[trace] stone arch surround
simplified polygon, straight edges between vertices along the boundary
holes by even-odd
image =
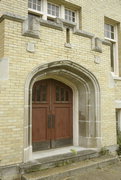
[[[68,60],[62,60],[64,61],[60,61],[52,62],[47,64],[41,65],[36,68],[29,74],[25,84],[25,113],[24,120],[25,118],[24,133],[24,162],[31,160],[32,156],[32,87],[35,82],[42,79],[52,78],[62,82],[66,84],[73,89],[73,94],[73,144],[74,146],[78,146],[90,148],[100,147],[101,145],[101,134],[100,111],[100,89],[99,84],[97,80],[93,74],[86,69],[80,65]]]

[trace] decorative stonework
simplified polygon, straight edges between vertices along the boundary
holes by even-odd
[[[35,52],[35,44],[30,42],[28,42],[27,47],[27,51],[33,53]]]
[[[8,80],[9,78],[9,59],[7,58],[3,58],[1,59],[0,60],[0,80]]]
[[[0,18],[0,22],[1,22],[5,19],[6,19],[19,22],[23,22],[25,19],[25,17],[16,15],[12,13],[4,13]]]
[[[100,64],[101,62],[101,58],[98,56],[94,56],[94,61],[96,64]]]
[[[97,38],[92,38],[92,50],[98,52],[102,53],[102,40],[96,37]]]
[[[72,45],[69,43],[65,43],[65,47],[70,48],[72,48]]]
[[[23,35],[26,36],[37,38],[41,37],[40,36],[40,25],[39,18],[35,16],[31,15],[28,15],[28,18],[24,21],[23,26]]]
[[[57,61],[46,64],[39,66],[32,71],[28,76],[25,87],[25,131],[24,156],[24,160],[25,162],[29,160],[31,160],[32,150],[32,133],[31,135],[32,129],[32,113],[31,109],[32,105],[32,88],[34,83],[39,80],[51,78],[62,82],[68,85],[73,91],[73,97],[74,101],[73,110],[73,145],[77,146],[90,147],[100,147],[101,145],[101,131],[100,126],[101,128],[100,119],[100,90],[99,85],[96,78],[95,78],[93,74],[83,67],[71,61],[64,60],[62,61]],[[81,112],[81,116],[79,116],[79,112]],[[28,156],[27,154],[29,154],[29,158]],[[29,104],[27,103],[30,102]]]

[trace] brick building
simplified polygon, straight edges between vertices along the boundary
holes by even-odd
[[[121,34],[121,0],[25,0],[0,0],[0,160],[1,166],[5,169],[13,167],[15,172],[15,167],[34,159],[34,152],[44,150],[69,146],[75,146],[89,148],[100,148],[105,146],[111,150],[115,150],[117,146],[116,121],[120,130],[121,126]]]

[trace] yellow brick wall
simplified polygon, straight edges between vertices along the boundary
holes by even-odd
[[[22,36],[22,23],[6,19],[0,23],[0,45],[3,45],[3,36],[1,36],[1,31],[4,36],[4,53],[2,52],[3,48],[0,48],[0,56],[9,57],[9,80],[4,81],[0,81],[1,86],[0,87],[0,128],[0,138],[0,154],[1,164],[4,165],[10,164],[19,163],[23,161],[23,142],[24,136],[23,132],[24,124],[24,88],[26,79],[29,73],[36,67],[42,64],[60,60],[70,60],[77,63],[81,65],[93,73],[98,80],[100,85],[101,93],[101,125],[102,145],[105,146],[112,145],[116,144],[116,131],[115,108],[115,99],[121,99],[121,90],[118,88],[121,87],[121,82],[117,82],[116,96],[115,93],[115,88],[109,88],[110,60],[110,50],[109,46],[103,45],[103,53],[95,52],[91,50],[91,40],[87,38],[80,36],[76,35],[71,32],[71,40],[72,48],[70,49],[63,46],[66,40],[66,32],[53,29],[42,26],[40,28],[40,39],[38,39]],[[104,39],[104,15],[117,21],[121,22],[121,16],[119,12],[121,11],[121,5],[115,0],[105,1],[95,0],[91,1],[69,0],[68,1],[76,4],[82,7],[82,29],[86,31],[94,34],[98,37]],[[9,12],[14,13],[18,15],[25,16],[27,15],[27,0],[3,0],[0,2],[1,8],[0,12]],[[35,43],[35,52],[31,53],[26,51],[27,43],[29,42]],[[94,57],[98,55],[101,59],[101,64],[94,64]],[[3,26],[4,28],[4,34],[3,31]]]
[[[4,51],[4,22],[0,23],[0,57],[3,57]]]
[[[25,16],[27,15],[27,11],[28,1],[26,0],[1,0],[0,3],[0,16],[5,13],[11,13],[16,14],[21,16]]]

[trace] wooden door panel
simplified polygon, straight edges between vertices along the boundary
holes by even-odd
[[[56,127],[55,130],[55,135],[56,139],[67,138],[72,137],[72,124],[71,126],[72,122],[72,119],[70,113],[71,115],[71,109],[65,106],[66,107],[62,106],[64,107],[59,107],[55,108],[55,120],[56,118],[55,127]]]
[[[49,139],[47,137],[47,108],[45,107],[46,108],[42,107],[41,108],[39,107],[35,107],[37,108],[33,108],[32,115],[32,116],[34,120],[32,124],[32,138],[33,142],[47,141],[45,140]]]
[[[33,94],[32,98],[33,102],[32,107],[33,105],[32,116],[32,132],[33,150],[36,151],[38,150],[51,148],[63,146],[67,145],[71,145],[73,140],[72,119],[72,104],[73,104],[72,100],[73,94],[71,88],[60,82],[52,79],[46,79],[48,80],[44,80],[36,82],[33,87]]]

